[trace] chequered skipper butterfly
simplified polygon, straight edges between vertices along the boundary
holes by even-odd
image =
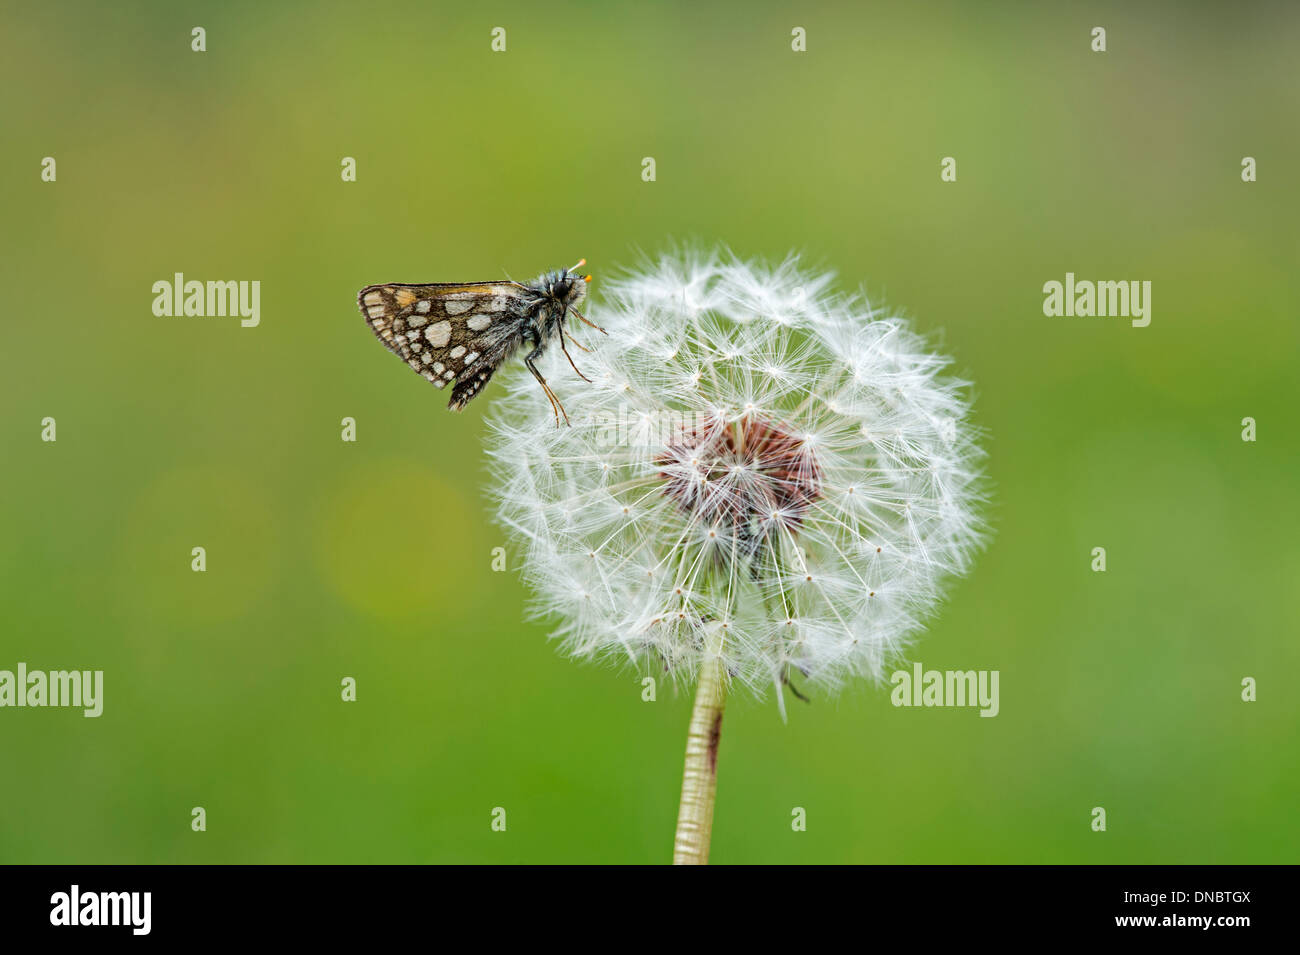
[[[565,336],[579,348],[587,351],[568,333],[564,323],[570,314],[603,333],[576,308],[585,300],[590,275],[578,277],[574,273],[586,263],[585,258],[569,269],[552,271],[527,284],[510,281],[422,284],[395,283],[369,286],[360,291],[358,301],[368,325],[386,347],[438,388],[454,383],[448,407],[459,411],[486,385],[492,374],[524,344],[532,346],[524,361],[550,401],[557,423],[569,417],[534,363],[550,342],[557,339],[575,372],[586,381],[565,347]]]

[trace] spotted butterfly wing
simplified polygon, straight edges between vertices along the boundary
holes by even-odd
[[[368,325],[383,344],[405,361],[415,371],[439,388],[454,383],[448,408],[459,410],[481,390],[495,371],[519,345],[522,339],[522,320],[531,290],[520,283],[498,281],[477,283],[411,284],[370,285],[359,292],[359,305]]]

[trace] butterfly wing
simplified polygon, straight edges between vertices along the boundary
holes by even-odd
[[[372,285],[360,291],[358,301],[366,321],[379,340],[424,378],[440,388],[455,381],[449,407],[458,411],[476,394],[522,339],[522,320],[528,309],[530,289],[515,282],[485,282],[481,283],[413,284]]]

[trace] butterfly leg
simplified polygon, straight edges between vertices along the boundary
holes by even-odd
[[[608,335],[608,331],[588,320],[581,312],[571,307],[568,309],[584,323],[602,333]]]
[[[564,337],[560,336],[560,345],[562,350],[576,374],[585,381],[591,384],[591,379],[587,378],[577,367],[564,344]]]
[[[538,381],[551,404],[556,420],[556,426],[559,427],[560,414],[564,415],[565,424],[569,424],[569,419],[560,402],[536,367],[534,362],[542,354],[542,348],[539,344],[524,360],[526,366]]]
[[[564,334],[571,343],[586,353],[590,353],[590,349],[584,346],[565,329]]]

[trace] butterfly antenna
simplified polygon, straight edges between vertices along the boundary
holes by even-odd
[[[580,268],[586,264],[587,260],[584,258],[582,258],[574,265],[567,270],[566,274],[571,274],[575,272]]]

